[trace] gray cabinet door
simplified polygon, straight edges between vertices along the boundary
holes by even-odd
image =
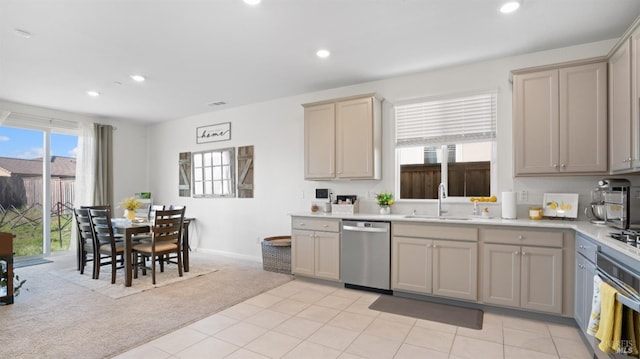
[[[473,243],[457,241],[452,241],[434,240],[432,252],[433,258],[433,277],[432,281],[433,289],[433,294],[449,297],[477,301],[478,265],[477,243]]]
[[[483,302],[498,305],[516,307],[520,307],[520,287],[521,265],[520,247],[512,245],[492,244],[485,244],[483,251]]]
[[[544,312],[562,314],[562,295],[563,283],[562,249],[534,247],[527,247],[523,246],[521,249],[522,265],[521,282],[521,307]]]
[[[625,42],[612,56],[609,61],[609,101],[610,165],[611,171],[622,171],[631,168],[631,140],[632,136],[631,115],[631,92],[630,42]]]

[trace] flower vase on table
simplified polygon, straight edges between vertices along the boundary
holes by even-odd
[[[135,220],[135,210],[124,209],[124,217],[131,221]]]
[[[132,221],[135,220],[135,211],[142,206],[142,202],[141,202],[135,197],[129,197],[125,199],[119,204],[124,208],[124,217]]]

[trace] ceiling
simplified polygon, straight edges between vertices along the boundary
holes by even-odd
[[[618,38],[640,13],[640,0],[525,0],[517,13],[505,15],[496,11],[502,0],[264,0],[256,7],[237,0],[0,0],[0,99],[74,112],[152,123],[294,95],[404,75],[447,66],[609,39]],[[328,48],[332,55],[324,60],[315,56],[318,48]],[[130,78],[132,74],[143,74],[148,80],[138,84]],[[99,91],[100,97],[88,97],[87,90]],[[16,29],[30,32],[31,38],[18,35]],[[227,103],[221,106],[208,105],[219,100]]]

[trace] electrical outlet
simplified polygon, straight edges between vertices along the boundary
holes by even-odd
[[[529,201],[528,200],[528,191],[526,190],[521,190],[520,192],[520,196],[519,200],[523,202]]]
[[[301,191],[301,199],[304,199],[305,198],[305,194],[304,191]]]

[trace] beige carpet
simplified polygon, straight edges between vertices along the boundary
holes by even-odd
[[[156,285],[152,284],[152,280],[150,271],[144,276],[140,270],[138,278],[132,280],[132,287],[124,287],[124,271],[118,270],[116,274],[116,284],[111,284],[111,270],[110,266],[103,266],[98,280],[92,279],[91,268],[87,266],[82,276],[76,269],[75,262],[69,267],[52,270],[51,273],[65,280],[84,287],[93,291],[110,297],[116,299],[186,280],[217,271],[213,266],[213,262],[197,257],[190,262],[190,272],[184,272],[182,277],[178,276],[177,265],[173,264],[165,265],[165,271],[161,273],[158,265],[156,268]]]
[[[115,299],[67,279],[61,274],[75,268],[75,254],[52,257],[53,263],[21,268],[16,271],[22,279],[28,280],[13,305],[0,306],[0,358],[109,358],[259,294],[292,280],[292,276],[264,271],[260,263],[201,253],[192,253],[192,270],[205,263],[216,271]]]

